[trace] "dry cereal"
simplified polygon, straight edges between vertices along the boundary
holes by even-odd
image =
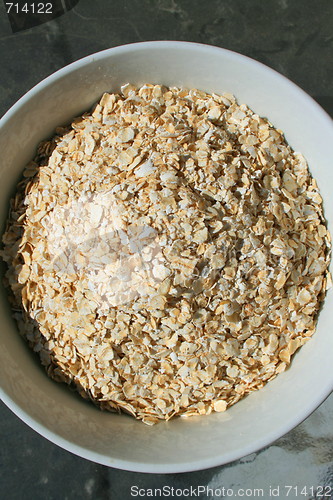
[[[221,412],[247,394],[260,388],[288,366],[292,356],[314,333],[320,304],[332,282],[329,272],[330,238],[323,214],[322,200],[316,182],[310,174],[304,157],[290,148],[281,132],[229,94],[217,95],[195,90],[147,84],[139,88],[126,84],[118,95],[105,93],[92,112],[75,119],[69,127],[57,130],[57,136],[39,146],[37,157],[27,166],[12,203],[8,224],[3,239],[2,257],[9,264],[6,277],[20,329],[53,379],[69,383],[103,409],[126,412],[148,424],[173,417]]]

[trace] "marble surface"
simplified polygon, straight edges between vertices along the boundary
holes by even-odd
[[[243,53],[272,67],[292,80],[312,96],[333,116],[333,4],[331,0],[209,0],[203,2],[196,0],[81,0],[71,11],[53,21],[13,35],[2,2],[0,6],[0,116],[4,113],[16,100],[40,80],[67,64],[84,56],[103,49],[126,43],[149,40],[188,40],[220,46]],[[150,475],[117,470],[98,465],[75,456],[50,443],[30,429],[3,405],[0,406],[0,492],[3,499],[61,500],[88,499],[131,499],[137,493],[140,498],[159,498],[149,488],[164,488],[165,496],[185,498],[188,493],[197,498],[225,498],[239,496],[269,498],[333,499],[333,395],[331,395],[309,418],[289,433],[265,449],[225,466],[198,472],[173,475]]]

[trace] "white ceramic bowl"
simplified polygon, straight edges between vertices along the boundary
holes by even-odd
[[[296,355],[290,368],[259,391],[250,395],[222,414],[174,420],[149,427],[130,417],[100,411],[69,391],[67,387],[50,380],[18,334],[7,300],[6,291],[2,290],[0,305],[1,332],[0,371],[2,399],[14,413],[35,430],[54,443],[78,455],[105,465],[134,471],[164,473],[198,470],[227,463],[266,446],[301,422],[333,391],[333,295],[329,292],[319,319],[318,329],[314,336]],[[260,115],[265,116],[277,127],[283,130],[291,146],[305,155],[323,194],[325,213],[333,235],[333,208],[333,127],[331,118],[306,94],[283,76],[255,61],[227,50],[199,44],[168,42],[148,42],[117,47],[89,56],[62,69],[41,82],[17,102],[0,121],[0,146],[1,156],[0,179],[0,211],[2,224],[7,216],[9,198],[24,166],[33,156],[37,144],[52,134],[56,126],[67,122],[96,102],[104,91],[118,91],[123,83],[142,84],[146,82],[199,88],[209,92],[230,92]]]

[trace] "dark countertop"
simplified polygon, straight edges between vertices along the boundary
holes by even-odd
[[[84,56],[103,49],[127,43],[149,40],[185,40],[211,44],[240,52],[264,63],[288,77],[313,97],[333,116],[333,2],[329,0],[209,0],[202,2],[190,0],[80,0],[72,10],[52,21],[30,29],[13,34],[2,2],[0,6],[0,115],[7,111],[14,102],[35,84],[61,67]],[[1,403],[0,412],[1,449],[0,454],[0,494],[3,499],[18,500],[127,499],[131,498],[131,486],[137,485],[141,488],[155,488],[167,485],[179,488],[206,486],[214,490],[202,493],[198,498],[222,498],[217,488],[230,488],[236,497],[237,488],[249,488],[247,497],[270,498],[269,487],[280,488],[279,498],[298,498],[302,499],[333,498],[333,394],[307,420],[267,448],[228,465],[198,472],[173,475],[150,475],[117,470],[92,463],[66,452],[38,435],[23,423]],[[326,497],[311,493],[311,487],[326,486]],[[255,492],[255,488],[264,488],[264,495]],[[307,486],[309,491],[302,493],[302,486]],[[287,496],[288,485],[293,487]]]

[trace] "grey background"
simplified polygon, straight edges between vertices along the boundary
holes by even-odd
[[[240,52],[264,63],[288,77],[318,101],[333,118],[333,0],[81,0],[73,10],[50,22],[23,32],[12,34],[3,3],[0,4],[0,115],[4,114],[16,100],[39,81],[70,62],[97,51],[122,44],[148,40],[185,40],[211,44]],[[333,499],[333,394],[306,421],[267,448],[228,465],[194,473],[167,475],[154,475],[134,473],[109,468],[92,463],[71,454],[50,443],[26,426],[2,404],[0,408],[0,497],[6,499],[52,500],[97,499],[129,499],[131,484],[147,489],[166,485],[180,488],[208,485],[212,490],[223,487],[232,489],[236,498],[238,488],[263,488],[264,494],[261,498],[270,499],[269,487],[280,488],[278,498]],[[220,498],[218,492],[207,491],[198,498]],[[318,486],[326,486],[325,497],[311,492]],[[288,495],[286,486],[293,486]]]

